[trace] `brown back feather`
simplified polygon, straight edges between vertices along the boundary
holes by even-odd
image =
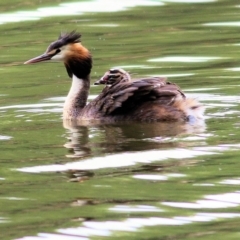
[[[102,112],[103,115],[115,115],[124,114],[132,111],[139,107],[147,102],[154,102],[160,105],[172,105],[176,99],[182,98],[184,100],[185,96],[178,86],[169,82],[166,82],[166,78],[157,77],[152,78],[146,78],[133,82],[121,82],[117,84],[110,86],[104,88],[102,92],[95,100],[91,102],[97,109],[95,110]]]

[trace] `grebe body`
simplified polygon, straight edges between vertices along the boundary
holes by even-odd
[[[90,74],[92,66],[92,58],[90,52],[80,42],[81,35],[74,31],[68,33],[64,33],[59,36],[58,40],[50,44],[45,53],[24,63],[26,64],[36,63],[46,61],[62,61],[70,78],[72,78],[72,84],[64,104],[63,113],[63,118],[71,120],[84,121],[112,122],[121,121],[143,121],[147,122],[162,121],[179,121],[183,122],[192,121],[203,119],[204,108],[196,99],[188,99],[177,85],[166,81],[166,79],[160,77],[144,78],[137,81],[132,81],[130,76],[124,69],[112,69],[106,72],[102,78],[96,84],[108,84],[96,99],[87,104],[87,99],[89,94],[90,84]]]

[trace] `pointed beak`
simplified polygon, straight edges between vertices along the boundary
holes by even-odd
[[[102,77],[102,78],[98,80],[93,84],[95,85],[106,84],[106,80]]]
[[[107,84],[107,81],[109,77],[108,74],[104,74],[104,76],[95,82],[94,85]]]
[[[103,81],[102,78],[98,80],[94,83],[94,85],[98,85],[102,84]]]
[[[52,60],[50,59],[54,56],[51,54],[45,53],[41,55],[31,59],[23,63],[25,64],[29,64],[41,62],[49,60]]]

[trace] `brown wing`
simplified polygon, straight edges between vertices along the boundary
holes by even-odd
[[[106,115],[119,114],[128,112],[140,106],[144,103],[152,101],[156,102],[159,104],[169,105],[173,103],[176,98],[185,98],[185,96],[178,86],[169,82],[166,82],[166,78],[154,77],[152,78],[147,78],[132,82],[121,83],[110,86],[104,88],[101,94],[91,103],[98,109],[96,110]]]

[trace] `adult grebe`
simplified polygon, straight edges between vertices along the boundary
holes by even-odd
[[[90,53],[80,42],[81,34],[73,31],[69,33],[62,33],[57,40],[50,44],[44,54],[29,60],[24,64],[36,63],[50,60],[53,61],[63,61],[68,74],[72,79],[72,85],[64,104],[63,115],[63,119],[76,120],[98,121],[105,122],[128,121],[145,121],[149,122],[156,121],[180,121],[184,122],[189,121],[191,122],[203,118],[204,109],[200,103],[194,99],[187,99],[184,94],[177,85],[167,82],[165,78],[158,77],[146,78],[132,82],[128,73],[124,70],[108,71],[102,79],[111,85],[104,88],[97,98],[86,105],[90,86],[90,74],[92,66],[92,58]],[[113,78],[120,73],[120,77],[117,81]]]

